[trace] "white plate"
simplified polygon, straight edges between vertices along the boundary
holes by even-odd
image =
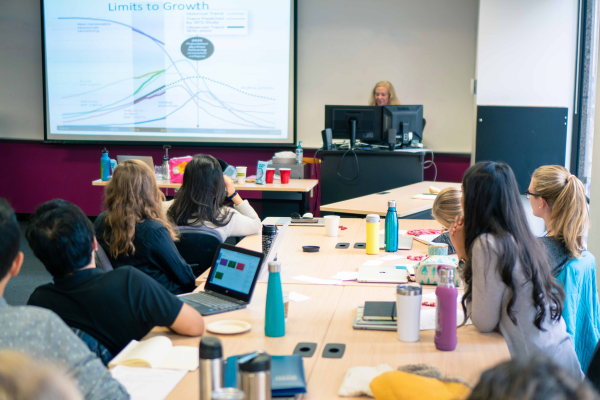
[[[207,325],[206,330],[209,332],[217,334],[237,334],[246,332],[251,329],[251,324],[245,321],[237,320],[221,320]]]

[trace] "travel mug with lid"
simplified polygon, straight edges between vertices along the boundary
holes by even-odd
[[[223,368],[222,347],[219,339],[215,337],[204,337],[201,339],[199,352],[200,354],[199,366],[200,382],[200,400],[210,400],[214,390],[223,387]]]
[[[239,388],[246,394],[246,400],[271,400],[271,357],[265,353],[253,353],[249,355],[241,357],[238,361],[238,382]]]
[[[262,252],[267,256],[275,238],[277,231],[277,227],[274,225],[263,225],[262,232]]]
[[[419,340],[420,328],[420,317],[422,294],[422,289],[420,284],[416,283],[410,284],[401,284],[397,286],[397,297],[396,301],[397,315],[397,326],[398,340],[406,342],[415,342]]]
[[[370,214],[366,216],[366,253],[374,255],[375,254],[379,254],[379,234],[380,220],[380,216],[376,214]]]

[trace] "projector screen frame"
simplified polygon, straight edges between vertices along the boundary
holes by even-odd
[[[297,136],[297,71],[298,15],[298,0],[289,0],[292,6],[292,11],[293,15],[291,19],[293,26],[291,30],[293,37],[291,41],[292,69],[292,79],[291,86],[293,90],[291,113],[288,118],[292,117],[292,143],[231,142],[173,141],[151,141],[103,140],[79,140],[57,139],[48,139],[48,128],[49,116],[48,118],[46,63],[46,46],[44,0],[40,0],[41,29],[42,49],[42,80],[44,132],[44,138],[43,143],[48,144],[65,144],[80,145],[84,144],[95,145],[148,146],[161,146],[166,145],[192,147],[251,147],[256,148],[260,147],[277,148],[294,148],[298,145]]]

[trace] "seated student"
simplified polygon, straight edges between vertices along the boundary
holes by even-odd
[[[583,374],[571,338],[561,317],[565,292],[557,281],[552,277],[549,264],[541,243],[534,238],[528,226],[514,173],[506,163],[482,162],[469,168],[463,177],[462,190],[462,202],[464,217],[458,217],[450,230],[451,239],[461,263],[459,270],[464,283],[463,307],[475,326],[482,332],[490,332],[498,328],[503,335],[513,358],[539,352],[558,362],[570,373],[581,378]]]
[[[596,400],[600,399],[598,394],[587,380],[582,380],[578,377],[574,377],[570,374],[557,363],[551,362],[547,357],[535,356],[530,358],[526,357],[501,363],[483,373],[467,400]]]
[[[163,193],[159,190],[154,172],[143,162],[136,160],[127,160],[116,167],[112,177],[105,189],[105,207],[108,209],[95,220],[96,237],[115,269],[129,264],[153,278],[173,294],[191,292],[195,287],[195,278],[191,268],[182,258],[173,242],[177,239],[174,229],[162,211]]]
[[[546,236],[540,239],[546,247],[554,277],[558,276],[568,262],[576,258],[580,258],[584,249],[583,244],[583,237],[586,230],[589,226],[589,219],[585,189],[581,181],[562,166],[551,165],[540,167],[534,172],[528,189],[526,193],[531,205],[534,216],[541,218],[545,221],[547,232]]]
[[[462,193],[459,189],[449,187],[441,190],[437,195],[432,207],[432,215],[438,223],[439,223],[447,230],[448,230],[457,217],[463,215],[461,203]],[[449,232],[447,231],[434,239],[432,242],[448,244],[448,253],[453,254],[456,252],[451,242]]]
[[[88,348],[57,315],[50,311],[36,307],[29,306],[11,307],[2,296],[11,277],[18,275],[23,262],[23,253],[19,251],[20,232],[14,213],[4,198],[0,200],[0,350],[11,350],[23,353],[37,361],[57,364],[65,368],[69,376],[76,380],[79,389],[86,399],[129,399],[128,393],[110,374],[99,359],[92,354]]]
[[[395,90],[392,84],[388,81],[379,81],[372,90],[371,97],[368,104],[371,106],[397,105],[401,104],[396,95]]]
[[[37,207],[26,231],[27,240],[34,253],[53,276],[54,282],[38,287],[30,297],[28,304],[48,308],[60,316],[69,326],[82,330],[100,342],[114,356],[132,340],[141,340],[154,326],[165,326],[182,335],[198,336],[203,333],[204,324],[201,314],[180,300],[147,275],[127,265],[106,273],[95,266],[94,252],[98,249],[92,223],[77,206],[64,200],[52,200]]]
[[[195,155],[186,166],[181,188],[177,193],[174,200],[164,203],[164,208],[169,219],[177,226],[197,225],[215,229],[220,235],[224,241],[230,236],[245,236],[260,233],[262,228],[261,220],[247,200],[242,200],[230,178],[225,176],[217,159],[210,155]],[[233,209],[224,205],[226,199],[234,202]]]
[[[76,387],[73,381],[61,371],[57,371],[57,366],[41,364],[21,353],[4,350],[0,352],[0,399],[4,400],[8,399],[21,400],[81,400],[83,397]]]

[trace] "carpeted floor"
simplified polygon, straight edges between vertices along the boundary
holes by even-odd
[[[26,226],[26,222],[19,222],[21,230],[21,241],[20,246],[21,250],[24,254],[24,262],[19,275],[10,279],[5,292],[4,297],[9,305],[25,305],[35,288],[43,284],[51,282],[52,278],[43,265],[35,256],[29,246],[24,236]]]

